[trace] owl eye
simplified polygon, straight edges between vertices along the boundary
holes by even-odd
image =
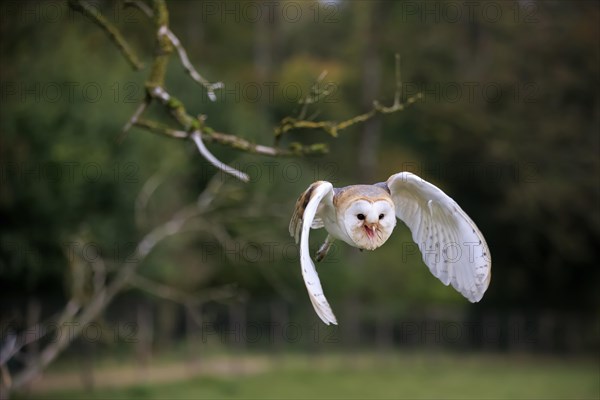
[[[379,217],[380,220],[384,218],[384,214],[380,214]]]
[[[361,213],[357,215],[357,217],[359,220],[363,220],[365,219],[365,215]]]

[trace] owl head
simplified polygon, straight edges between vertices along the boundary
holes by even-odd
[[[355,196],[351,193],[348,193],[347,202],[348,205],[343,212],[343,223],[348,235],[354,243],[355,246],[361,249],[373,250],[384,244],[390,236],[396,224],[395,207],[390,195],[384,190],[380,188],[372,186],[367,186],[357,185],[353,187],[359,195]]]

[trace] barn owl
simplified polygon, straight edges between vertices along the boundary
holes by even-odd
[[[393,174],[387,181],[369,185],[354,185],[336,189],[329,181],[316,181],[297,200],[295,210],[289,225],[290,234],[300,246],[300,261],[302,274],[312,304],[317,314],[326,325],[338,323],[324,294],[316,269],[309,252],[309,230],[323,228],[329,233],[326,240],[317,252],[316,258],[319,262],[325,257],[333,241],[337,239],[362,250],[373,250],[383,245],[390,236],[396,224],[396,217],[404,222],[412,232],[412,238],[420,248],[423,260],[433,275],[446,285],[450,284],[471,302],[479,302],[488,286],[491,278],[491,260],[488,247],[483,236],[474,223],[455,201],[434,185],[409,172]]]

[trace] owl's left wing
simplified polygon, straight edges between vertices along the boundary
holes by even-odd
[[[491,259],[489,249],[483,236],[474,223],[455,201],[434,185],[409,172],[402,172],[391,176],[386,183],[395,204],[396,216],[406,224],[411,231],[413,239],[420,248],[423,260],[433,274],[446,285],[451,285],[471,302],[479,302],[488,287],[491,277]]]
[[[332,184],[325,181],[319,181],[314,183],[301,195],[296,204],[296,208],[290,222],[289,229],[291,236],[295,237],[296,241],[300,240],[300,258],[302,274],[312,304],[316,312],[326,325],[331,323],[338,324],[327,300],[324,295],[322,287],[314,264],[310,256],[309,247],[309,234],[311,227],[316,228],[322,227],[322,221],[315,218],[319,207],[328,206],[333,207],[333,197],[334,193]]]
[[[307,205],[314,194],[314,190],[321,185],[330,182],[322,181],[317,181],[310,185],[307,190],[304,191],[297,200],[295,207],[295,209],[289,224],[289,232],[292,237],[294,237],[296,243],[299,243],[300,238],[300,234],[302,227],[302,223],[304,219],[304,215]],[[323,208],[323,206],[317,208],[317,211],[312,221],[311,226],[312,229],[318,229],[324,226],[322,219],[318,215],[319,208]],[[328,205],[332,206],[332,196],[328,201]],[[333,197],[333,188],[332,190],[332,195]]]

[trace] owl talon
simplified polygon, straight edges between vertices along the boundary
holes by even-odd
[[[330,235],[328,235],[325,241],[321,246],[317,252],[316,255],[316,261],[319,262],[323,260],[326,256],[334,240]]]

